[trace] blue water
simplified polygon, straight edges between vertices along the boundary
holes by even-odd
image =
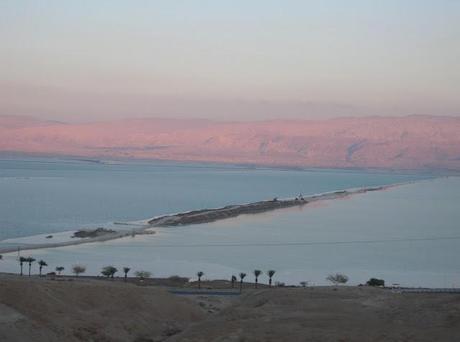
[[[383,191],[369,192],[342,199],[319,202],[302,207],[284,209],[256,215],[244,215],[234,218],[206,224],[167,228],[155,228],[156,234],[131,237],[104,242],[65,247],[26,251],[22,253],[47,261],[51,270],[60,265],[66,268],[66,274],[75,263],[87,266],[87,274],[97,275],[103,266],[113,265],[120,269],[127,266],[134,270],[147,270],[160,277],[177,274],[194,278],[197,271],[205,271],[205,279],[228,278],[233,274],[244,272],[248,274],[247,281],[253,280],[252,273],[253,269],[276,269],[275,280],[293,284],[305,281],[315,285],[326,284],[325,278],[331,273],[340,272],[349,276],[351,285],[363,283],[372,277],[383,278],[389,285],[397,283],[403,286],[460,287],[460,260],[457,255],[460,248],[460,177],[451,177],[420,181],[396,187]],[[16,253],[8,253],[0,264],[0,270],[10,272],[19,271]],[[260,278],[261,283],[268,281],[265,275]],[[32,272],[38,272],[35,264]]]
[[[167,162],[122,162],[104,163],[89,161],[56,159],[50,158],[31,158],[27,159],[0,159],[0,240],[43,233],[51,233],[71,230],[83,227],[104,226],[115,221],[128,221],[145,219],[161,214],[254,201],[276,197],[292,197],[302,192],[304,195],[349,188],[397,183],[426,178],[427,176],[414,174],[380,173],[338,170],[321,170],[301,171],[204,164],[191,164]]]

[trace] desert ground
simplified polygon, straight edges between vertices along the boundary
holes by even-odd
[[[170,282],[141,282],[132,278],[126,283],[121,279],[112,280],[88,278],[58,277],[54,279],[0,274],[0,341],[62,341],[134,341],[138,342],[157,341],[460,341],[460,294],[434,293],[402,293],[392,290],[379,288],[343,286],[337,287],[260,287],[256,289],[247,283],[241,295],[222,295],[223,290],[233,293],[238,289],[230,290],[228,282],[203,282],[201,291],[196,288],[196,283],[177,286]],[[196,294],[182,295],[171,293],[171,290],[192,291]]]

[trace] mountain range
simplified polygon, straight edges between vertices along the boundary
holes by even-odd
[[[84,123],[67,123],[42,120],[30,117],[0,115],[0,151],[36,154],[76,156],[102,159],[107,158],[129,158],[217,162],[274,166],[344,168],[423,169],[460,170],[460,117],[421,116],[389,117],[352,117],[321,120],[298,120],[242,121],[216,121],[201,119],[164,119],[160,118],[132,119]]]

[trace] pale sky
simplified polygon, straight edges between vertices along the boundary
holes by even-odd
[[[250,120],[280,118],[311,118],[341,116],[426,114],[433,115],[460,115],[460,0],[384,0],[340,1],[248,0],[82,1],[52,1],[0,0],[0,114],[18,114],[63,121],[81,121],[130,117],[196,117],[218,119]]]

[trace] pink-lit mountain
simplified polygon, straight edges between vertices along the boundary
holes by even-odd
[[[396,169],[449,169],[460,170],[460,118],[423,116],[387,117],[341,118],[326,120],[282,120],[251,122],[218,122],[209,120],[157,119],[131,119],[107,122],[98,122],[82,124],[72,124],[44,121],[26,117],[0,116],[0,151],[68,155],[97,158],[137,158],[257,164],[274,166],[387,168]]]

